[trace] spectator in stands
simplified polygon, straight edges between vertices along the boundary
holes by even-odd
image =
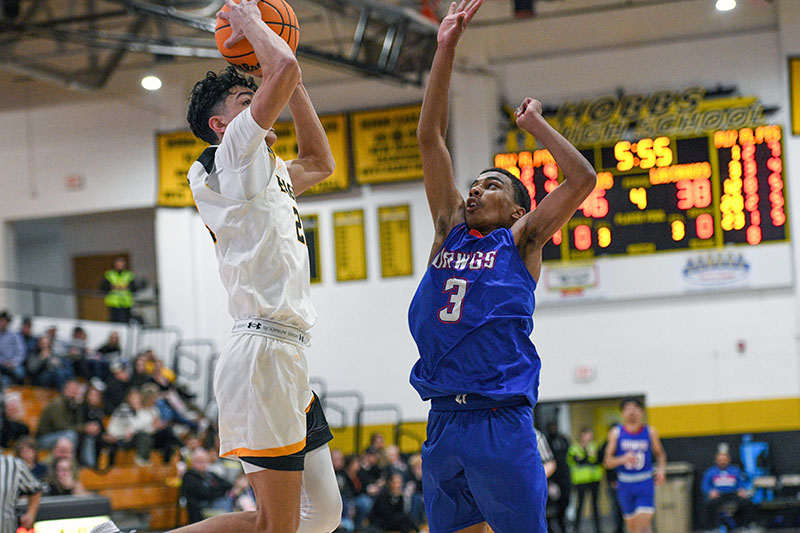
[[[235,481],[231,490],[226,496],[231,502],[234,511],[256,511],[257,509],[254,492],[246,476],[243,472]]]
[[[594,435],[592,429],[588,427],[583,427],[580,432],[578,441],[569,447],[567,455],[567,462],[569,466],[573,489],[577,494],[576,514],[574,524],[574,529],[579,531],[583,510],[583,505],[588,494],[591,499],[591,512],[595,533],[601,533],[599,521],[600,520],[598,504],[599,498],[599,486],[604,474],[604,469],[602,465],[603,458],[598,453],[598,447],[593,439]]]
[[[408,465],[403,460],[398,446],[394,445],[389,445],[385,450],[386,464],[383,477],[387,478],[393,474],[398,473],[403,476],[404,483],[410,479]]]
[[[89,362],[91,350],[88,347],[88,337],[86,332],[80,325],[73,328],[70,340],[65,343],[67,352],[67,356],[73,369],[73,374],[89,380],[92,376],[89,370]]]
[[[23,383],[25,376],[26,345],[22,335],[18,332],[13,332],[9,330],[9,325],[12,319],[6,310],[0,313],[0,378],[4,387],[5,385]]]
[[[53,465],[53,469],[49,474],[46,480],[47,487],[45,491],[48,496],[54,496],[73,495],[78,496],[85,495],[89,493],[83,486],[79,480],[77,475],[73,468],[69,459],[63,458],[56,460]]]
[[[737,466],[732,464],[728,444],[720,443],[715,459],[715,464],[707,469],[703,476],[701,487],[705,500],[710,520],[715,527],[723,526],[733,529],[737,527],[737,523],[743,523],[749,518],[750,508],[747,489],[748,483],[745,473]]]
[[[358,474],[360,480],[369,495],[374,498],[380,491],[383,487],[385,480],[382,476],[381,468],[378,465],[379,457],[374,448],[370,447],[361,456],[360,468]]]
[[[360,458],[356,455],[350,455],[345,460],[345,472],[346,476],[344,489],[342,494],[349,507],[348,514],[352,519],[355,529],[359,530],[364,526],[364,521],[371,510],[373,502],[372,498],[367,492],[367,486],[363,483],[360,475],[361,467],[361,463]]]
[[[82,464],[91,468],[97,468],[100,453],[105,448],[110,449],[109,456],[114,455],[113,450],[116,446],[116,439],[107,433],[104,422],[105,413],[103,407],[102,391],[106,388],[104,383],[95,377],[91,382],[81,406],[84,423],[84,430],[81,436],[81,455],[80,460]]]
[[[154,383],[150,382],[145,384],[141,389],[142,401],[145,409],[151,412],[153,419],[153,424],[151,428],[151,434],[154,448],[162,452],[164,463],[169,463],[175,451],[181,448],[183,444],[176,436],[169,422],[161,418],[157,403],[160,392],[158,386]]]
[[[553,501],[555,513],[552,517],[548,518],[549,530],[553,525],[557,525],[560,533],[566,533],[567,529],[566,522],[566,512],[569,505],[572,485],[569,467],[566,458],[570,444],[568,438],[559,433],[556,421],[550,421],[546,427],[546,436],[556,462],[556,469],[549,480],[548,489],[549,493],[548,500]]]
[[[131,310],[133,303],[133,295],[139,290],[145,286],[128,267],[127,257],[119,256],[114,259],[112,269],[106,271],[100,289],[106,293],[104,302],[108,309],[110,322],[129,323],[131,319]]]
[[[376,498],[369,515],[370,530],[385,531],[398,531],[402,533],[409,533],[418,531],[418,527],[406,511],[403,476],[399,473],[394,473],[388,479],[386,485]]]
[[[21,323],[20,330],[26,349],[26,360],[31,355],[36,353],[38,349],[38,337],[32,334],[32,320],[28,317],[24,317]]]
[[[69,439],[76,447],[79,441],[79,435],[83,430],[84,422],[82,418],[80,405],[81,399],[81,386],[77,380],[71,378],[63,385],[61,395],[51,401],[42,412],[37,430],[38,445],[43,448],[51,448],[57,440],[63,437]]]
[[[131,386],[138,388],[140,388],[147,383],[152,382],[152,379],[147,367],[148,367],[149,358],[148,351],[137,356],[134,361],[133,372],[130,382]]]
[[[232,488],[231,484],[224,479],[206,470],[210,460],[209,454],[204,448],[198,448],[192,455],[192,466],[184,475],[181,490],[182,496],[186,499],[189,523],[196,523],[217,512],[227,512],[232,510],[230,504],[223,496]]]
[[[36,442],[31,436],[26,436],[18,439],[15,445],[15,454],[27,467],[36,479],[43,481],[47,474],[47,466],[37,461],[38,450],[36,446]]]
[[[423,501],[422,480],[422,459],[420,454],[415,454],[410,457],[408,462],[410,479],[406,485],[406,492],[411,494],[411,502],[409,514],[416,525],[421,526],[427,522]]]
[[[49,335],[45,335],[39,338],[38,351],[36,354],[28,358],[27,365],[27,370],[35,385],[59,389],[63,388],[66,382],[75,377],[72,367],[68,359],[63,352],[58,351],[54,346],[53,341],[53,337]]]
[[[116,359],[109,364],[111,375],[106,382],[106,389],[103,394],[104,406],[104,410],[107,415],[112,413],[124,402],[130,387],[130,375],[123,361]]]
[[[150,453],[153,448],[153,440],[151,434],[155,421],[152,411],[144,407],[139,389],[132,388],[127,392],[126,401],[116,408],[109,419],[107,431],[116,441],[119,448],[135,448],[136,452],[135,461],[138,466],[150,466]]]
[[[105,343],[96,350],[98,352],[104,356],[109,361],[122,357],[122,351],[120,343],[120,337],[118,331],[111,331]]]
[[[340,529],[347,531],[353,531],[354,527],[351,508],[346,497],[348,480],[346,470],[346,464],[343,452],[336,447],[331,450],[331,459],[338,486],[342,500],[342,513]]]
[[[373,432],[370,437],[370,444],[367,449],[367,452],[375,454],[376,463],[379,468],[383,468],[386,466],[387,462],[385,446],[385,439],[383,434],[379,432]]]
[[[57,461],[64,460],[69,462],[75,476],[79,473],[80,467],[76,459],[75,451],[75,447],[69,439],[62,437],[55,443],[50,457],[44,463],[47,470],[45,481],[48,476],[53,477],[55,474],[55,466]]]
[[[23,462],[12,456],[0,455],[0,494],[4,495],[0,512],[0,533],[10,533],[16,531],[18,524],[27,530],[31,530],[38,511],[42,487],[40,482],[34,478]],[[29,494],[27,511],[17,519],[16,504],[20,494]]]
[[[618,484],[617,477],[617,473],[615,469],[605,469],[606,485],[606,490],[613,522],[614,533],[624,533],[624,521],[621,509],[617,497],[617,490]],[[608,440],[606,436],[606,440],[602,443],[598,452],[599,457],[603,458],[608,444]],[[617,423],[613,423],[608,429],[610,431]]]
[[[27,424],[23,422],[24,409],[22,403],[22,398],[20,392],[8,392],[3,395],[3,405],[2,414],[0,420],[0,447],[5,448],[11,448],[17,439],[30,434],[30,430]]]

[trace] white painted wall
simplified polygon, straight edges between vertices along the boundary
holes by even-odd
[[[548,19],[475,30],[479,37],[466,42],[458,63],[469,72],[456,75],[452,101],[451,144],[462,190],[473,173],[490,164],[500,99],[515,106],[524,96],[534,96],[554,105],[566,99],[597,96],[620,89],[646,92],[697,85],[736,84],[743,93],[783,107],[776,120],[787,128],[786,52],[800,53],[800,6],[793,0],[779,0],[776,6],[761,9],[747,3],[735,18],[700,17],[696,11],[710,2],[695,1],[595,15],[589,18]],[[541,398],[552,399],[604,396],[643,391],[653,405],[800,396],[800,371],[796,343],[798,311],[796,289],[645,301],[542,307],[536,312],[534,338],[543,360]],[[363,188],[331,198],[300,198],[302,214],[319,214],[323,282],[311,289],[321,318],[312,332],[313,346],[309,352],[312,375],[326,379],[330,390],[357,388],[369,402],[398,402],[408,418],[423,419],[426,409],[406,382],[416,355],[407,327],[406,312],[428,254],[433,231],[422,185],[414,184]],[[0,178],[7,193],[0,197],[0,220],[153,206],[155,193],[154,130],[183,127],[182,105],[175,92],[152,106],[112,101],[97,107],[86,104],[0,113]],[[208,233],[192,210],[157,209],[154,223],[156,258],[165,324],[181,326],[186,336],[224,340],[230,325]],[[411,204],[415,270],[413,278],[380,280],[377,229],[377,206],[399,203]],[[371,81],[315,85],[309,88],[319,112],[334,112],[421,101],[421,90]],[[334,282],[332,211],[353,208],[365,209],[369,280],[338,284]],[[800,188],[791,185],[800,163],[800,141],[786,137],[790,205],[800,205]],[[87,188],[77,193],[64,191],[63,176],[72,172],[86,175]],[[593,366],[597,378],[586,384],[572,379],[576,367]],[[789,207],[792,234],[800,235],[800,220]],[[749,15],[756,30],[742,30]]]

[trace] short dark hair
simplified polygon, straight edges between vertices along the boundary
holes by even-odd
[[[241,86],[255,91],[257,86],[253,78],[244,76],[232,66],[229,66],[218,74],[212,71],[207,72],[205,78],[197,82],[194,86],[189,97],[190,101],[187,116],[188,122],[194,135],[210,144],[217,144],[219,140],[216,133],[210,127],[208,123],[210,118],[219,111],[219,106],[225,99],[234,87]]]
[[[637,397],[633,396],[629,396],[624,398],[620,401],[620,408],[623,410],[628,403],[633,403],[641,409],[644,409],[644,405],[642,401]]]
[[[515,203],[523,208],[527,214],[531,208],[531,201],[529,193],[524,184],[515,176],[507,170],[497,167],[494,167],[483,170],[479,175],[491,172],[499,173],[509,178],[513,189]]]

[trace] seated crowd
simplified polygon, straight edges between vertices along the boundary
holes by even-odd
[[[151,451],[158,451],[166,465],[184,445],[183,437],[192,432],[206,433],[209,426],[202,413],[190,404],[191,397],[175,385],[175,376],[150,349],[129,360],[123,354],[118,333],[112,332],[104,343],[95,349],[90,348],[86,331],[79,327],[73,329],[68,340],[59,339],[55,325],[38,338],[32,334],[30,319],[23,319],[19,332],[9,331],[10,315],[4,311],[0,313],[0,383],[3,389],[0,417],[0,447],[13,450],[43,484],[45,494],[81,494],[85,492],[78,479],[79,467],[110,469],[114,465],[118,450],[134,449],[136,465],[150,465]],[[51,388],[60,391],[43,409],[34,432],[25,424],[21,393],[7,387],[22,384]],[[38,462],[45,455],[46,461]]]

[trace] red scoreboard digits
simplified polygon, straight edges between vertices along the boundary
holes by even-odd
[[[719,247],[729,244],[756,244],[787,240],[781,129],[778,125],[717,131],[707,135],[687,137],[659,137],[620,141],[614,144],[590,147],[580,151],[598,172],[597,186],[565,227],[546,244],[543,253],[545,260],[563,260],[587,258],[596,256],[653,253],[658,251]],[[551,156],[545,149],[531,152],[505,153],[495,155],[495,165],[506,169],[519,177],[527,187],[534,207],[564,179]]]

